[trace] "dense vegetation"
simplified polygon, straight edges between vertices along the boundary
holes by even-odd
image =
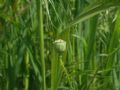
[[[120,43],[120,0],[0,0],[0,90],[120,90]]]

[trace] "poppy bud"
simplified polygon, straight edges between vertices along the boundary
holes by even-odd
[[[59,52],[64,52],[66,49],[66,41],[62,40],[63,39],[59,39],[54,41],[55,49]]]

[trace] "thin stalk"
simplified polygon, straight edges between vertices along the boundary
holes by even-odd
[[[45,67],[44,54],[44,37],[43,24],[43,17],[42,13],[43,15],[42,6],[42,0],[37,0],[36,2],[37,6],[37,10],[38,24],[38,28],[40,36],[40,43],[39,41],[40,45],[40,50],[41,48],[40,53],[40,55],[42,68],[42,72],[43,84],[43,90],[46,90],[46,84],[45,71]]]
[[[25,90],[28,90],[29,86],[29,55],[27,51],[25,51],[25,56],[24,57],[25,61],[24,59],[25,69],[25,74],[24,78]]]

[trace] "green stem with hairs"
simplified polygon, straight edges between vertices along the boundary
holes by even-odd
[[[72,89],[73,90],[71,80],[70,75],[69,75],[67,70],[64,65],[64,62],[62,60],[62,55],[60,55],[59,58],[60,64],[62,69],[65,74],[67,79],[70,86],[70,90]]]

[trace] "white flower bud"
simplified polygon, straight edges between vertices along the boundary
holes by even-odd
[[[54,43],[55,47],[58,52],[64,52],[66,49],[66,41],[65,41],[61,39],[57,39],[59,40],[55,40]]]

